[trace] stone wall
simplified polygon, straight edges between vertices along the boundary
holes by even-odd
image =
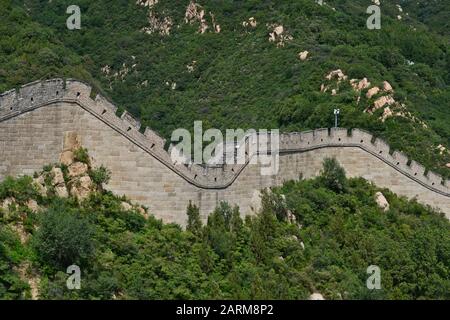
[[[186,220],[185,212],[187,204],[190,200],[199,205],[204,218],[222,200],[239,205],[243,214],[250,213],[259,207],[259,190],[271,186],[278,185],[289,179],[308,178],[319,174],[324,157],[334,156],[346,170],[349,176],[361,176],[408,198],[417,197],[419,201],[437,208],[450,216],[450,181],[442,181],[441,177],[431,172],[425,173],[424,167],[396,151],[392,152],[386,143],[361,130],[327,129],[280,135],[279,174],[272,176],[262,176],[260,164],[248,164],[255,155],[250,152],[244,164],[215,167],[187,166],[173,163],[164,146],[166,141],[148,127],[141,134],[140,123],[126,112],[120,117],[116,116],[117,108],[100,95],[91,100],[91,88],[82,82],[71,80],[53,79],[23,86],[17,91],[13,90],[0,95],[0,180],[9,175],[31,174],[47,164],[58,162],[58,156],[62,152],[64,137],[71,133],[76,133],[95,161],[94,165],[104,164],[113,172],[109,188],[118,195],[125,194],[132,200],[148,206],[153,214],[167,222],[174,222],[184,225]]]

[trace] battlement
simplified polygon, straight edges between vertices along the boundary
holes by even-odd
[[[0,122],[41,107],[63,102],[70,103],[75,103],[102,121],[186,180],[197,187],[207,189],[224,189],[231,185],[243,170],[257,154],[252,152],[255,143],[254,139],[247,139],[239,142],[239,148],[245,148],[247,156],[244,164],[216,166],[185,165],[180,163],[173,163],[169,153],[164,148],[166,141],[150,128],[145,128],[144,133],[140,132],[141,123],[129,113],[125,111],[120,117],[116,116],[117,107],[101,95],[91,98],[92,87],[83,82],[72,79],[52,79],[50,80],[38,81],[22,86],[15,90],[11,90],[0,95]],[[428,172],[423,166],[396,150],[391,150],[390,146],[384,141],[363,130],[357,129],[348,130],[344,128],[324,128],[311,131],[280,134],[279,155],[303,152],[316,149],[335,147],[357,147],[371,154],[404,175],[432,191],[450,197],[450,180],[443,181],[441,176],[432,172]]]

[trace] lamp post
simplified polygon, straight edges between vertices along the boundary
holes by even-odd
[[[340,113],[340,109],[334,109],[335,121],[335,128],[339,127],[338,126],[338,118]]]

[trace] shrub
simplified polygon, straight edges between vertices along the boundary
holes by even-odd
[[[339,165],[338,161],[334,158],[326,158],[323,162],[323,169],[321,173],[321,180],[327,187],[336,192],[341,192],[345,191],[346,187],[346,181],[345,170]]]
[[[33,244],[41,261],[55,268],[65,268],[72,264],[81,264],[86,262],[93,252],[94,246],[92,239],[93,234],[93,230],[89,222],[63,202],[59,201],[51,207],[43,214],[40,226],[33,241]]]
[[[109,182],[111,175],[111,171],[106,168],[103,165],[98,168],[94,170],[91,170],[90,175],[90,176],[94,183],[101,187],[102,184],[106,184]]]
[[[89,165],[90,163],[88,152],[86,148],[80,148],[74,151],[74,157],[75,161],[82,162]]]
[[[200,217],[199,208],[191,203],[190,201],[187,210],[188,221],[186,229],[194,234],[198,235],[201,232],[202,224]]]

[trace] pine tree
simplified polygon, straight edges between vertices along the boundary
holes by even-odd
[[[199,208],[190,201],[187,210],[188,221],[186,229],[196,235],[199,235],[201,231],[202,227],[202,223],[200,217]]]

